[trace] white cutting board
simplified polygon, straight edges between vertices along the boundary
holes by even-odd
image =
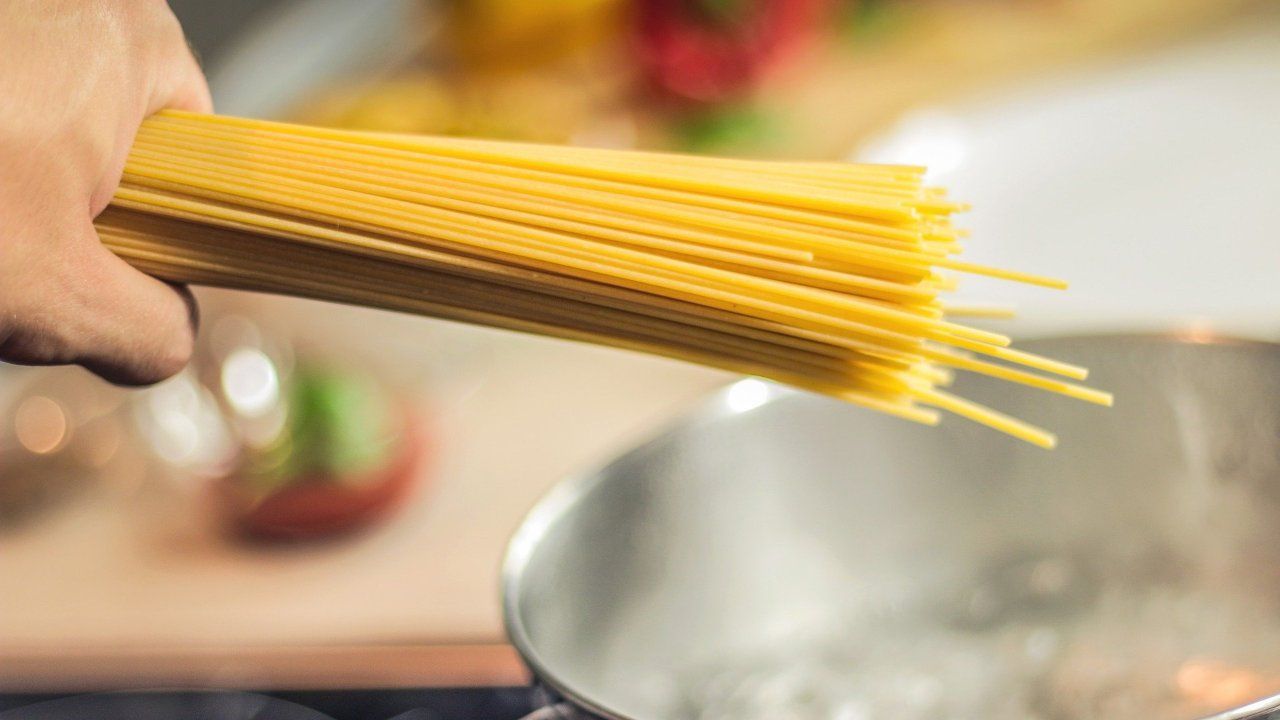
[[[929,164],[932,178],[975,206],[960,222],[973,230],[965,259],[1058,276],[1072,282],[1068,294],[982,278],[965,279],[960,296],[1014,302],[1021,317],[1011,327],[1016,334],[1165,327],[1192,324],[1263,337],[1280,337],[1280,12],[1272,12],[1246,27],[1188,46],[1127,61],[1122,65],[1079,70],[1016,92],[978,98],[961,106],[914,114],[855,154],[861,160]]]

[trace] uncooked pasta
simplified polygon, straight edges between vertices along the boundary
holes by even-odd
[[[921,167],[824,162],[778,162],[337,130],[167,110],[143,123],[112,205],[96,221],[103,243],[137,268],[170,281],[279,293],[412,313],[646,352],[767,378],[919,422],[935,424],[944,409],[1042,446],[1054,445],[1053,434],[947,392],[954,369],[978,373],[1100,404],[1110,404],[1110,395],[1072,382],[1085,378],[1085,369],[1013,349],[1004,335],[954,322],[958,315],[1001,316],[1002,308],[949,306],[942,298],[955,284],[950,272],[979,274],[1053,288],[1066,287],[1054,279],[960,261],[965,233],[952,225],[951,215],[966,208],[924,182]]]

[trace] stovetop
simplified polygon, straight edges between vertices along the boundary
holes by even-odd
[[[72,695],[0,694],[0,720],[517,720],[548,703],[547,693],[532,687],[495,687],[491,688],[241,692],[233,691],[134,691]]]

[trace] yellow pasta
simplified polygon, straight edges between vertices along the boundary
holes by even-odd
[[[1111,403],[1110,394],[1018,368],[1083,379],[1085,369],[1013,349],[1004,335],[955,323],[949,316],[1006,316],[1004,308],[947,306],[940,297],[956,284],[942,269],[1061,288],[1060,280],[963,262],[955,257],[968,233],[951,225],[950,215],[967,207],[923,183],[923,167],[822,162],[772,162],[449,138],[364,133],[167,110],[143,123],[112,206],[96,220],[103,244],[140,269],[168,280],[286,294],[420,314],[656,354],[776,380],[917,422],[934,424],[943,409],[1047,448],[1056,442],[1051,433],[937,389],[951,382],[951,369],[969,371],[1103,405]],[[974,353],[1011,364],[976,359]]]

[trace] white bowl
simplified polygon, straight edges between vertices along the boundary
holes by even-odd
[[[1105,68],[1092,68],[946,109],[914,114],[855,154],[861,160],[930,164],[932,178],[975,206],[961,221],[973,230],[965,259],[1062,277],[1073,284],[1068,294],[974,277],[962,282],[960,297],[1014,302],[1020,314],[1014,332],[1093,331],[1199,323],[1246,334],[1275,337],[1280,331],[1280,133],[1280,15],[1273,13],[1251,26]]]

